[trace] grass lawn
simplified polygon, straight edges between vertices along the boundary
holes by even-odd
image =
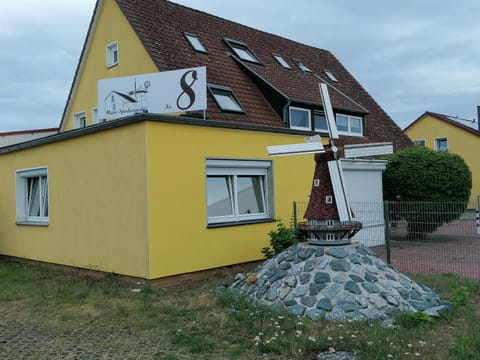
[[[452,310],[438,320],[417,314],[398,317],[394,326],[383,326],[377,323],[339,323],[316,322],[279,313],[251,303],[247,298],[234,296],[230,293],[215,291],[226,279],[220,276],[184,289],[153,289],[140,284],[133,286],[119,282],[114,275],[108,274],[101,280],[94,280],[75,273],[68,273],[9,262],[0,262],[0,357],[7,359],[29,358],[38,359],[314,359],[317,352],[330,350],[355,352],[360,359],[480,359],[480,282],[467,281],[450,274],[431,276],[411,276],[417,281],[437,289],[443,299],[453,301]],[[142,292],[132,292],[135,287],[140,287]]]

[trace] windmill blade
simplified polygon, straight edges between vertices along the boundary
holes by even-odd
[[[335,119],[328,91],[327,85],[324,83],[319,83],[319,88],[325,115],[328,125],[329,135],[331,139],[338,139],[339,137],[338,133]]]
[[[344,154],[345,158],[356,158],[360,157],[369,156],[384,155],[393,153],[393,143],[389,142],[382,143],[370,143],[364,144],[344,145]]]
[[[339,161],[335,160],[332,160],[327,162],[328,166],[334,194],[340,221],[352,221],[351,210],[347,195],[345,189],[343,172]]]
[[[323,145],[319,136],[314,136],[313,138],[307,139],[305,143],[293,144],[283,145],[267,146],[267,150],[270,156],[300,155],[303,154],[318,153],[325,152]]]

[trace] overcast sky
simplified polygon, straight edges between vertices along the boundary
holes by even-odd
[[[476,108],[480,100],[480,0],[407,0],[397,1],[375,0],[298,0],[294,1],[274,0],[244,0],[240,1],[218,0],[175,0],[175,2],[316,47],[331,51],[396,122],[402,129],[426,111],[431,111],[469,119],[477,118]],[[55,127],[59,124],[96,0],[0,0],[0,131]]]

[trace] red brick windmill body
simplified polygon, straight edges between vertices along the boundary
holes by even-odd
[[[305,234],[310,244],[319,245],[343,245],[351,243],[351,239],[362,227],[362,223],[354,220],[354,215],[351,209],[345,187],[345,183],[342,168],[340,162],[337,158],[337,149],[332,141],[339,138],[326,84],[320,83],[320,89],[325,115],[327,121],[329,134],[329,146],[323,147],[319,136],[312,137],[304,144],[272,146],[267,147],[270,156],[293,155],[315,153],[315,170],[309,202],[304,217],[307,221],[298,224],[298,228]],[[350,146],[355,148],[354,154],[361,154],[376,155],[380,147],[382,153],[389,153],[391,145],[387,144],[368,144],[360,146]]]

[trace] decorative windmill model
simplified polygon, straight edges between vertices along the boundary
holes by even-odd
[[[345,183],[342,168],[337,155],[338,148],[334,144],[334,140],[339,138],[326,83],[320,83],[319,87],[329,132],[329,145],[324,147],[318,135],[311,137],[303,144],[279,145],[266,147],[270,156],[296,155],[314,153],[316,163],[310,199],[304,217],[307,221],[298,224],[298,228],[305,234],[310,244],[317,245],[343,245],[351,243],[351,239],[362,227],[362,223],[354,220],[354,215],[351,208],[345,188]],[[344,153],[346,157],[355,157],[379,155],[391,153],[393,148],[391,143],[375,143],[377,144],[344,145]]]

